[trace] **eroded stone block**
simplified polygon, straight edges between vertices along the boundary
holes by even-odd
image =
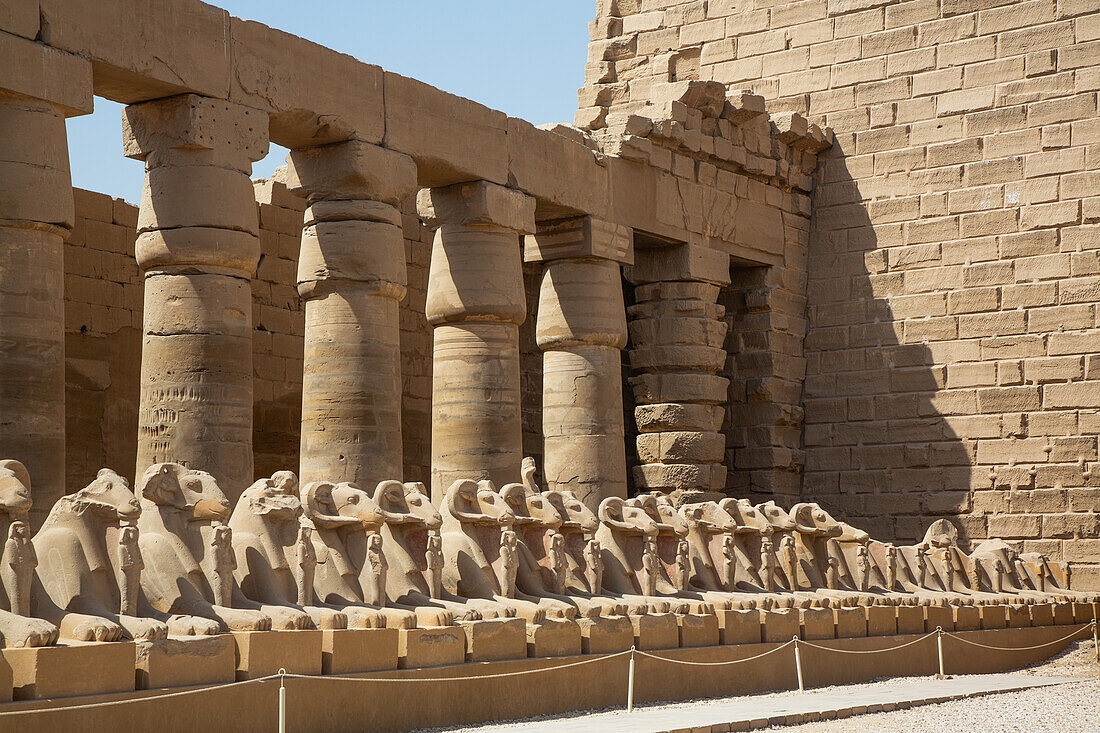
[[[523,658],[527,657],[527,633],[526,622],[521,618],[507,618],[464,622],[460,624],[466,635],[465,661],[475,662]]]
[[[727,645],[760,643],[761,637],[760,611],[753,609],[745,610],[720,610],[715,612],[719,622],[721,643]]]
[[[629,617],[623,616],[612,616],[593,619],[578,619],[577,623],[582,633],[582,653],[590,654],[601,653],[612,653],[628,650],[634,643],[634,628]]]
[[[761,612],[763,631],[763,641],[768,642],[786,642],[799,635],[800,629],[800,618],[798,609],[774,609]]]
[[[149,689],[234,682],[236,665],[236,648],[231,634],[219,634],[214,636],[186,637],[136,641],[136,689]]]
[[[642,615],[629,617],[633,627],[634,643],[637,649],[648,650],[675,648],[679,646],[679,631],[675,614],[646,614]]]
[[[135,665],[136,655],[134,642],[72,642],[59,645],[35,648],[11,648],[2,650],[3,657],[11,669],[13,698],[19,700],[74,696],[129,691],[135,689]],[[0,679],[0,690],[9,687]]]
[[[844,638],[863,637],[868,635],[868,625],[866,616],[861,608],[836,608],[833,612],[836,628],[836,638]]]
[[[546,657],[569,656],[580,654],[582,650],[582,633],[578,624],[572,620],[564,619],[547,619],[537,624],[527,624],[527,656],[534,657]]]
[[[685,647],[714,646],[720,643],[720,635],[716,615],[709,614],[688,614],[676,616],[679,630],[679,647]]]
[[[865,614],[869,636],[886,636],[898,633],[895,608],[891,606],[864,606],[863,610]]]
[[[397,669],[398,663],[399,629],[381,628],[379,629],[323,629],[322,654],[322,674],[342,674]]]
[[[399,629],[399,669],[439,666],[463,663],[465,659],[466,634],[461,627],[438,627],[421,629]]]
[[[252,679],[277,673],[281,667],[291,674],[316,675],[321,674],[322,658],[323,632],[319,630],[232,632],[236,647],[236,680]]]
[[[836,638],[836,629],[833,609],[821,608],[800,609],[801,638],[810,640],[821,639],[831,639]]]

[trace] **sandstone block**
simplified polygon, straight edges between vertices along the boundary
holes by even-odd
[[[886,636],[898,634],[896,611],[893,606],[863,606],[866,619],[869,636]]]
[[[518,191],[483,180],[442,187],[421,189],[417,198],[418,215],[433,226],[450,225],[476,225],[501,227],[525,234],[535,232],[535,199]]]
[[[66,117],[92,113],[92,66],[89,60],[30,40],[6,33],[0,33],[0,90],[55,104]]]
[[[633,233],[630,228],[593,217],[580,218],[540,223],[536,234],[524,236],[524,261],[529,262],[544,262],[555,259],[584,257],[610,260],[623,265],[631,265],[634,259],[633,250]]]
[[[729,384],[728,378],[714,375],[686,373],[662,373],[660,374],[643,374],[629,379],[630,385],[638,402],[644,404],[678,402],[720,404],[727,400]]]
[[[925,617],[925,633],[935,631],[937,627],[942,628],[943,631],[954,631],[954,613],[951,606],[929,606],[924,607]]]
[[[17,700],[37,699],[132,691],[135,687],[135,668],[136,654],[134,642],[73,642],[60,645],[35,648],[4,648],[1,653],[11,670],[11,684],[0,684],[0,689],[13,689],[13,697]]]
[[[1050,603],[1045,603],[1027,606],[1031,614],[1031,626],[1050,626],[1055,624],[1055,611],[1054,604]]]
[[[584,618],[576,620],[582,634],[582,654],[601,654],[618,652],[628,650],[634,643],[634,629],[630,618],[625,616],[614,616],[591,619]]]
[[[294,150],[287,156],[286,185],[291,192],[306,197],[311,201],[369,199],[398,207],[416,188],[416,163],[409,156],[374,145],[355,140],[347,142]]]
[[[320,675],[322,670],[323,631],[318,630],[232,632],[236,648],[236,679],[239,681],[276,674],[281,667],[291,674]]]
[[[721,462],[724,456],[725,436],[719,433],[705,432],[660,432],[640,434],[636,438],[636,445],[639,460],[645,463],[686,463]]]
[[[720,285],[730,284],[729,257],[726,253],[698,245],[684,244],[636,251],[634,266],[628,271],[627,276],[630,281],[636,283],[651,283],[661,281],[690,281],[695,280]]]
[[[970,630],[977,630],[981,628],[981,621],[979,607],[975,606],[957,606],[953,608],[954,612],[954,621],[955,629],[959,631]]]
[[[1012,628],[1021,628],[1031,626],[1031,614],[1028,606],[1024,605],[1011,605],[1007,607],[1007,627]]]
[[[982,629],[990,629],[1005,628],[1008,623],[1008,607],[1001,605],[979,606],[980,624]]]
[[[714,432],[720,429],[725,413],[722,405],[700,405],[673,403],[659,403],[636,406],[634,418],[639,432],[644,433],[672,431],[693,431]]]
[[[521,618],[507,618],[464,622],[460,624],[466,635],[466,644],[465,659],[469,662],[479,662],[523,658],[527,657],[527,642],[528,632],[526,622]]]
[[[836,632],[836,638],[848,638],[863,637],[868,635],[868,625],[866,616],[861,608],[837,608],[832,611],[834,616]]]
[[[581,653],[583,644],[580,626],[574,621],[566,619],[547,619],[537,624],[528,624],[526,628],[526,656],[533,657],[552,657],[577,655]]]
[[[419,629],[399,629],[398,664],[399,669],[440,666],[463,663],[465,658],[466,633],[461,627],[438,627]]]
[[[1070,625],[1075,623],[1074,606],[1072,602],[1061,602],[1053,604],[1053,610],[1054,624],[1059,625]]]
[[[800,634],[800,620],[799,609],[774,609],[761,612],[761,619],[763,627],[763,642],[780,643],[788,641]]]
[[[136,689],[147,689],[214,684],[233,682],[235,678],[235,645],[230,634],[219,634],[212,636],[171,638],[136,642]]]
[[[809,608],[799,610],[801,631],[800,638],[809,640],[832,639],[837,637],[836,630],[836,624],[833,610],[824,608]]]
[[[634,467],[633,473],[636,484],[649,490],[702,489],[718,488],[724,486],[726,467],[718,464],[691,464],[677,463],[675,464],[644,464]]]
[[[716,615],[709,614],[693,614],[677,615],[680,647],[714,646],[720,643],[720,634]]]
[[[268,119],[266,114],[258,110],[229,102],[190,94],[128,106],[123,111],[124,155],[144,161],[152,154],[156,153],[158,168],[170,163],[178,157],[172,151],[183,151],[192,155],[197,150],[212,151],[204,162],[204,167],[227,166],[247,174],[251,163],[261,159],[268,153]],[[204,193],[196,182],[194,190],[197,196]],[[248,181],[250,201],[255,201]],[[186,181],[177,181],[181,185],[186,185]],[[195,171],[184,171],[187,176]]]
[[[716,614],[719,622],[721,644],[728,645],[761,643],[761,632],[760,611],[753,609],[740,610],[733,609],[731,610],[717,610]]]
[[[632,625],[634,638],[633,644],[638,650],[653,650],[679,647],[679,628],[676,615],[670,614],[647,614],[628,617]]]
[[[925,633],[924,614],[924,609],[919,606],[898,606],[896,610],[897,628],[897,634],[913,634],[917,635]]]
[[[689,345],[663,346],[637,346],[629,351],[630,365],[636,370],[656,370],[717,372],[724,366],[727,356],[725,349],[713,347]]]
[[[399,629],[383,628],[379,629],[323,629],[322,654],[322,673],[336,675],[396,669],[398,664]]]

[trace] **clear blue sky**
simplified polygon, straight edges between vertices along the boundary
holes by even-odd
[[[396,0],[329,0],[310,3],[299,0],[216,0],[212,2],[239,17],[255,20],[479,102],[534,123],[571,122],[577,105],[576,90],[582,85],[588,37],[587,23],[595,17],[596,0],[554,0],[545,3],[528,0]],[[141,198],[142,164],[122,157],[120,105],[96,97],[94,114],[68,121],[73,185],[137,201]],[[254,167],[254,177],[268,176],[282,161],[287,151],[273,146],[269,156]]]

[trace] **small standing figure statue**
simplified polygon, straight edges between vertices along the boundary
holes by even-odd
[[[735,546],[733,536],[728,534],[723,536],[722,553],[725,564],[725,569],[726,591],[734,591],[736,586],[736,573],[737,567]]]
[[[232,545],[232,531],[227,525],[218,525],[213,528],[213,535],[211,541],[213,568],[217,581],[212,588],[214,596],[214,605],[231,608],[232,602],[233,573],[237,566]]]
[[[438,530],[431,530],[428,536],[425,556],[429,577],[429,589],[432,599],[438,599],[442,597],[442,572],[444,565],[444,559],[442,549],[441,537]]]
[[[659,561],[657,553],[655,540],[647,537],[644,542],[642,560],[643,576],[644,582],[643,595],[652,596],[656,596],[657,592],[658,565]]]
[[[594,594],[599,594],[602,590],[603,563],[602,558],[601,549],[599,541],[593,538],[587,542],[584,551],[584,556],[586,568],[585,574],[590,592]]]
[[[300,525],[296,546],[297,558],[296,584],[297,588],[297,603],[301,606],[312,606],[313,586],[314,577],[317,561],[316,552],[311,540],[311,530],[308,526]]]
[[[1039,568],[1037,572],[1038,586],[1039,584],[1038,590],[1041,592],[1046,592],[1046,577],[1049,558],[1045,555],[1040,555],[1039,560]]]
[[[773,549],[773,544],[770,538],[766,536],[762,538],[760,548],[760,573],[763,584],[766,591],[771,592],[775,590],[775,582],[776,558]]]
[[[859,588],[861,592],[868,592],[870,585],[871,565],[868,550],[866,545],[860,545],[857,551],[857,557],[856,562],[858,571],[860,575],[859,582]]]
[[[551,537],[551,541],[548,558],[554,581],[554,592],[559,595],[565,595],[568,568],[568,559],[565,551],[564,536],[558,532],[554,532]]]
[[[519,562],[518,557],[518,536],[510,527],[501,531],[500,544],[500,576],[499,580],[501,587],[502,595],[507,598],[514,598],[516,590],[516,580]]]
[[[120,531],[118,553],[120,600],[120,615],[129,616],[137,616],[141,571],[144,566],[138,543],[138,528],[133,526],[123,526]]]
[[[956,570],[951,555],[950,548],[944,548],[942,552],[942,559],[945,569],[945,579],[946,591],[950,592],[954,592]]]
[[[17,616],[30,617],[30,593],[37,561],[36,553],[30,539],[29,525],[24,521],[16,520],[9,526],[9,535],[4,548],[4,559],[11,572],[5,579],[10,611]]]
[[[892,544],[887,544],[885,552],[887,579],[886,577],[887,591],[893,592],[895,588],[897,581],[898,549]]]
[[[918,573],[918,586],[922,588],[926,588],[927,574],[927,549],[923,546],[918,546],[916,553],[916,561]]]
[[[972,590],[977,591],[981,591],[981,568],[979,560],[977,558],[973,558],[968,566],[965,566],[967,571],[969,584]]]
[[[386,583],[388,564],[383,551],[383,540],[381,534],[371,534],[368,539],[367,559],[371,570],[372,583],[371,592],[372,597],[367,599],[368,603],[381,607],[386,606]]]
[[[1017,576],[1022,587],[1026,587],[1031,584],[1029,575],[1023,562],[1019,557],[1015,557],[1013,561],[1014,566]]]
[[[689,557],[689,543],[685,540],[679,540],[677,547],[677,552],[675,562],[677,570],[676,587],[678,591],[683,592],[687,590],[689,575],[690,562]]]
[[[831,590],[839,590],[839,561],[836,557],[830,556],[828,559],[828,566],[826,580],[827,588]]]
[[[1003,585],[1005,570],[1004,564],[1000,558],[996,558],[993,563],[994,575],[994,591],[999,594],[1003,592]]]
[[[780,551],[785,573],[787,577],[789,590],[792,592],[798,590],[799,586],[797,574],[798,566],[798,560],[793,537],[788,535],[783,538],[780,544]]]

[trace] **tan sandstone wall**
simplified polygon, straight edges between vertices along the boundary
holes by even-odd
[[[66,344],[67,488],[70,492],[84,487],[101,467],[109,467],[132,479],[135,466],[142,310],[142,281],[133,253],[138,208],[124,201],[76,189],[76,225],[65,249]],[[281,183],[257,180],[256,191],[260,215],[262,255],[253,282],[254,451],[257,477],[283,469],[297,470],[300,427],[304,316],[295,285],[304,201],[289,194]],[[427,481],[430,458],[431,334],[423,315],[432,232],[418,221],[411,205],[405,208],[404,224],[409,283],[408,294],[401,308],[405,480]]]
[[[595,23],[577,123],[599,129],[608,111],[639,108],[660,83],[681,79],[714,79],[733,89],[749,88],[768,99],[768,111],[792,110],[835,130],[837,144],[824,156],[815,191],[808,269],[803,496],[825,503],[878,536],[914,540],[934,517],[952,516],[970,540],[996,535],[1073,564],[1075,587],[1100,587],[1100,467],[1096,456],[1100,425],[1100,225],[1100,115],[1100,6],[1093,0],[795,0],[714,0],[706,1],[602,0]]]

